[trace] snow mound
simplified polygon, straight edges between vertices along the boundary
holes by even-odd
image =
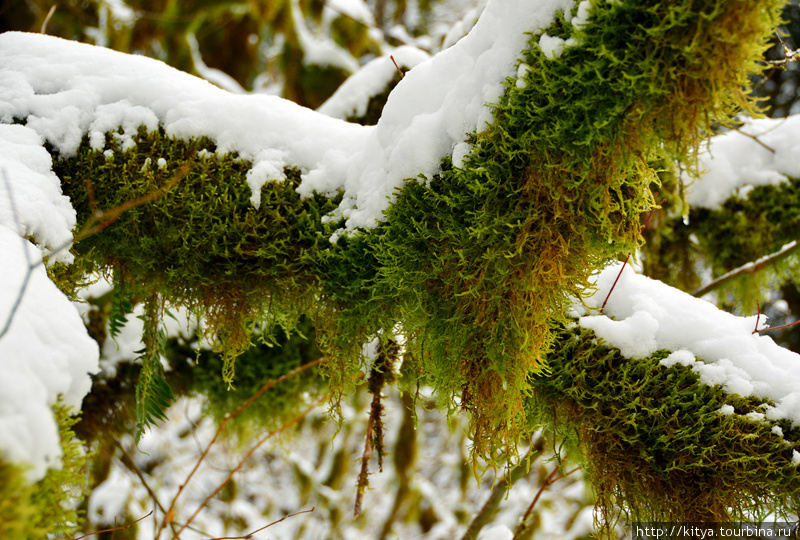
[[[701,178],[687,186],[687,200],[691,206],[718,209],[727,199],[736,194],[744,195],[753,187],[763,185],[775,185],[785,182],[790,178],[800,178],[800,129],[800,114],[780,119],[744,119],[744,125],[737,130],[713,137],[698,157]]]
[[[41,137],[33,130],[24,126],[0,124],[0,224],[12,230],[22,227],[20,234],[26,237],[33,236],[45,255],[50,255],[49,262],[71,263],[73,258],[68,248],[72,240],[72,231],[76,223],[76,214],[67,197],[62,194],[59,179],[52,171],[52,160],[50,155],[43,147]]]
[[[0,123],[26,118],[26,126],[51,143],[64,156],[74,155],[85,133],[89,135],[92,148],[102,151],[107,131],[122,127],[116,136],[123,148],[130,146],[140,125],[152,131],[160,126],[170,135],[184,138],[205,136],[215,141],[218,153],[236,152],[260,171],[282,171],[285,166],[297,166],[305,173],[298,192],[307,197],[315,191],[326,194],[344,191],[344,198],[336,215],[345,217],[347,230],[376,226],[404,180],[432,176],[440,171],[440,164],[470,133],[483,130],[493,120],[490,105],[498,102],[504,90],[503,81],[516,73],[516,64],[531,35],[551,25],[557,12],[568,12],[574,5],[573,0],[542,0],[533,5],[526,0],[491,0],[470,33],[451,47],[410,70],[390,96],[377,127],[356,126],[310,110],[274,96],[231,94],[199,78],[178,71],[158,61],[44,35],[9,32],[0,35]],[[281,180],[258,176],[258,181]]]
[[[630,267],[626,267],[609,298],[602,314],[591,314],[579,318],[580,326],[594,331],[597,336],[629,358],[643,358],[663,349],[674,351],[660,363],[666,367],[679,363],[691,367],[705,385],[720,385],[727,393],[771,399],[776,405],[767,409],[766,418],[770,420],[788,419],[795,425],[800,425],[800,355],[778,346],[768,335],[754,333],[758,316],[739,317],[720,310],[711,304],[660,282],[635,273]],[[604,270],[597,278],[597,291],[584,302],[591,308],[600,308],[620,271],[618,264]],[[766,318],[762,315],[759,322],[759,329]]]
[[[0,225],[0,252],[3,258],[0,273],[0,328],[10,322],[7,331],[0,339],[0,455],[4,460],[30,464],[29,479],[39,480],[49,467],[58,466],[61,453],[58,429],[51,407],[60,398],[68,406],[78,409],[91,387],[90,373],[96,372],[98,367],[98,348],[96,342],[90,338],[76,309],[50,280],[41,264],[34,267],[21,300],[12,318],[12,311],[17,303],[29,267],[41,259],[39,250],[4,225]]]

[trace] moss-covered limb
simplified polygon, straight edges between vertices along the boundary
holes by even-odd
[[[129,209],[102,231],[76,244],[75,249],[82,264],[89,260],[97,269],[116,267],[124,280],[135,285],[140,296],[157,291],[174,304],[181,304],[202,310],[227,347],[239,351],[247,345],[247,321],[262,316],[265,306],[274,305],[273,316],[284,315],[277,307],[298,304],[296,311],[302,312],[304,303],[297,300],[313,291],[321,279],[319,262],[328,244],[319,233],[325,230],[319,218],[334,208],[336,201],[315,197],[301,201],[294,189],[299,181],[299,172],[287,169],[288,181],[268,184],[262,189],[262,207],[256,210],[250,202],[250,190],[245,180],[249,165],[232,155],[202,157],[201,151],[215,150],[209,140],[182,141],[156,133],[140,132],[135,150],[122,151],[110,135],[107,148],[113,152],[112,158],[91,150],[85,142],[75,158],[56,160],[54,167],[78,214],[79,228],[90,219],[94,211],[112,209],[159,189],[182,166],[188,165],[189,173],[166,194],[149,203]]]
[[[644,359],[625,359],[616,350],[597,343],[593,332],[576,328],[559,334],[558,351],[551,356],[551,377],[533,376],[534,397],[527,402],[531,417],[539,420],[583,454],[584,468],[597,493],[599,507],[607,522],[619,509],[633,519],[669,521],[724,521],[765,512],[796,512],[800,501],[797,465],[793,461],[793,450],[800,449],[800,429],[783,420],[776,423],[744,417],[751,412],[762,412],[768,401],[726,394],[720,388],[704,385],[690,368],[680,365],[665,367],[658,362],[670,352],[665,351]],[[720,412],[722,405],[734,406],[735,413],[727,415]],[[782,429],[782,436],[773,431],[775,425]]]
[[[82,259],[121,267],[126,278],[175,302],[202,310],[225,347],[236,353],[247,345],[248,326],[265,313],[292,322],[305,310],[316,314],[322,349],[331,354],[331,385],[338,390],[350,384],[364,338],[392,329],[399,321],[424,375],[448,401],[472,412],[476,452],[490,455],[525,432],[527,421],[523,404],[531,371],[546,369],[546,353],[552,344],[551,327],[563,321],[568,298],[580,293],[589,275],[609,259],[630,252],[639,244],[639,214],[653,204],[649,188],[657,178],[647,162],[659,151],[671,159],[685,157],[703,130],[745,104],[735,89],[743,85],[773,24],[780,1],[684,0],[680,2],[593,1],[589,23],[575,28],[568,13],[546,30],[550,35],[579,42],[554,58],[540,48],[537,34],[521,57],[526,66],[494,109],[496,121],[483,132],[469,136],[473,152],[462,162],[444,161],[440,175],[401,186],[381,225],[330,245],[327,239],[338,224],[321,221],[339,202],[320,196],[301,200],[294,191],[300,180],[298,171],[286,170],[288,180],[263,186],[260,209],[251,207],[245,177],[249,165],[230,156],[198,157],[200,149],[214,150],[209,141],[176,141],[155,133],[140,135],[135,150],[123,153],[109,136],[110,159],[83,146],[77,158],[57,160],[56,168],[84,223],[95,205],[104,210],[158,189],[179,165],[189,164],[188,176],[157,201],[128,211],[104,231],[76,245]],[[155,166],[158,157],[167,160],[163,170]]]
[[[546,30],[549,35],[580,42],[552,59],[539,47],[537,35],[521,59],[526,65],[495,109],[496,123],[470,140],[474,152],[461,164],[445,163],[440,175],[422,184],[407,183],[386,213],[387,225],[375,231],[380,236],[369,245],[379,262],[375,285],[382,295],[400,298],[405,328],[416,338],[412,344],[429,380],[474,414],[473,431],[479,451],[493,448],[497,441],[513,438],[525,421],[521,405],[529,371],[545,368],[544,355],[552,343],[549,328],[561,319],[569,296],[579,294],[589,274],[610,259],[634,250],[639,240],[639,215],[653,203],[648,187],[658,181],[650,160],[686,158],[702,132],[746,104],[737,89],[744,85],[775,19],[779,2],[728,1],[593,2],[589,24],[578,29],[567,22],[569,15]]]
[[[749,191],[746,196],[732,196],[719,209],[712,210],[701,208],[691,210],[687,220],[675,215],[666,218],[649,233],[655,242],[649,242],[642,247],[647,274],[688,291],[701,287],[694,268],[701,264],[709,268],[714,278],[768,255],[780,251],[783,246],[798,238],[797,230],[800,225],[800,180],[793,179],[788,182],[772,186],[758,186]],[[794,257],[784,258],[756,273],[745,273],[726,284],[721,290],[733,293],[738,303],[748,309],[755,309],[756,301],[765,299],[766,293],[790,279],[796,281],[800,278]],[[673,261],[668,269],[663,261]],[[696,276],[691,281],[685,276]],[[660,264],[661,271],[654,267]]]

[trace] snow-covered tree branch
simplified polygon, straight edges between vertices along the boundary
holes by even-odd
[[[677,163],[698,177],[708,164],[696,154],[706,136],[753,108],[744,90],[778,18],[779,1],[729,0],[643,1],[491,0],[468,35],[431,58],[414,49],[397,49],[398,61],[412,69],[399,79],[384,56],[353,76],[394,82],[394,89],[370,88],[359,104],[346,100],[347,83],[322,112],[364,115],[370,98],[389,92],[376,126],[351,124],[274,96],[232,93],[154,60],[48,36],[12,32],[0,34],[0,156],[21,209],[19,223],[1,206],[0,230],[32,240],[47,258],[51,277],[69,295],[90,272],[112,275],[115,286],[145,304],[145,363],[136,401],[140,412],[170,402],[160,359],[166,352],[160,326],[166,307],[189,308],[223,357],[222,380],[236,385],[236,357],[248,349],[255,333],[276,324],[293,333],[304,314],[312,319],[330,385],[339,398],[352,392],[369,365],[363,346],[376,338],[399,340],[404,353],[403,388],[430,385],[446,407],[468,411],[475,457],[498,461],[541,426],[569,442],[584,458],[604,513],[616,505],[636,516],[697,520],[737,517],[762,503],[778,510],[792,509],[797,452],[794,355],[751,331],[755,321],[728,316],[703,302],[625,270],[604,313],[597,312],[618,270],[602,269],[641,246],[640,214],[653,208],[656,190],[680,202],[683,179],[671,175]],[[657,258],[668,251],[675,222],[643,252],[646,267],[661,268],[661,279],[676,283]],[[687,204],[701,206],[697,198],[729,197],[710,172],[693,186]],[[762,139],[743,137],[773,153],[780,175],[798,176],[781,161],[790,151]],[[98,219],[101,224],[65,252],[57,248]],[[294,26],[298,43],[315,39]],[[299,3],[288,2],[289,13],[301,18]],[[79,369],[94,371],[96,356]],[[125,208],[100,221],[99,214]]]

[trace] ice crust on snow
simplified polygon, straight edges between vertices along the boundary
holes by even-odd
[[[746,195],[747,190],[759,185],[776,185],[787,182],[789,178],[800,179],[800,114],[780,119],[744,119],[744,124],[739,129],[715,136],[704,147],[699,157],[699,168],[701,177],[688,185],[686,190],[688,203],[692,206],[713,209],[720,207],[727,199],[736,194]]]
[[[711,304],[660,282],[635,273],[630,267],[626,267],[609,298],[602,314],[591,313],[579,318],[580,326],[592,330],[603,340],[629,358],[645,358],[662,349],[674,351],[660,362],[666,367],[678,364],[689,366],[704,384],[721,386],[728,393],[772,400],[776,405],[765,407],[766,420],[788,419],[795,426],[800,425],[800,355],[779,346],[768,335],[752,333],[758,316],[738,317],[720,310]],[[597,277],[597,291],[584,302],[591,308],[600,308],[620,271],[619,264],[606,269]]]
[[[11,312],[18,299],[29,265],[42,259],[39,250],[12,230],[0,223],[0,252],[3,258],[0,272],[0,329],[10,320],[7,333],[0,338],[0,455],[5,461],[29,463],[28,477],[32,480],[39,480],[49,467],[58,467],[61,452],[58,429],[51,407],[61,397],[64,404],[77,410],[91,387],[90,374],[98,370],[98,346],[89,336],[77,310],[48,277],[42,265],[37,265],[33,270],[18,309],[11,319]]]
[[[548,27],[557,12],[571,10],[573,0],[542,0],[533,6],[526,0],[491,0],[470,33],[444,52],[415,66],[392,92],[377,127],[353,126],[270,95],[233,95],[195,77],[169,67],[159,61],[41,35],[10,32],[0,35],[0,122],[27,118],[27,126],[67,156],[74,154],[84,134],[88,133],[93,147],[101,151],[106,131],[122,126],[122,133],[117,135],[124,146],[130,145],[139,125],[151,130],[161,125],[168,134],[186,138],[204,136],[214,140],[220,153],[236,151],[261,171],[282,171],[288,164],[304,171],[300,194],[345,192],[338,214],[346,218],[346,229],[376,226],[403,181],[423,175],[429,178],[439,171],[440,163],[472,132],[483,130],[493,119],[488,105],[499,102],[506,78],[515,74],[517,61],[531,34]],[[310,54],[326,54],[311,35],[305,35]],[[255,188],[265,175],[259,172],[251,185]]]

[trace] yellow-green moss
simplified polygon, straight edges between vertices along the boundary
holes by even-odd
[[[800,430],[785,419],[778,422],[756,420],[743,416],[754,411],[762,413],[770,401],[727,394],[719,387],[706,386],[690,368],[678,364],[667,368],[658,363],[671,352],[666,350],[644,359],[624,359],[617,350],[598,343],[592,331],[577,328],[559,333],[557,351],[550,357],[552,376],[534,376],[531,380],[535,392],[527,402],[532,420],[545,425],[550,434],[567,441],[569,455],[582,455],[586,472],[598,497],[597,504],[607,525],[622,511],[630,520],[657,521],[719,522],[769,513],[796,513],[800,504],[800,484],[792,451],[800,449]],[[727,415],[719,411],[724,404],[734,407],[736,413]],[[782,429],[782,436],[772,431],[776,425]]]
[[[713,279],[745,264],[779,251],[783,246],[797,239],[796,231],[800,225],[800,181],[792,179],[779,185],[758,186],[748,191],[746,196],[733,195],[720,207],[713,210],[702,208],[692,209],[685,220],[673,212],[664,217],[652,230],[643,250],[646,274],[690,292],[701,285],[695,269],[702,267],[710,269]],[[796,256],[790,256],[755,273],[746,273],[718,288],[719,297],[736,299],[734,306],[746,313],[755,313],[757,302],[765,303],[771,291],[788,282],[800,283]]]
[[[84,223],[95,206],[105,210],[156,191],[184,165],[189,173],[162,198],[128,211],[103,231],[75,245],[79,258],[103,268],[114,266],[143,293],[155,293],[201,312],[230,355],[246,349],[254,322],[266,317],[292,324],[305,311],[316,321],[320,348],[331,357],[326,369],[335,390],[351,388],[356,375],[361,346],[368,337],[393,330],[398,321],[421,373],[450,404],[470,411],[475,452],[493,456],[528,431],[524,399],[530,391],[529,374],[548,371],[546,357],[553,344],[552,328],[564,323],[565,306],[584,288],[589,275],[611,259],[632,252],[640,242],[639,214],[654,205],[650,189],[659,180],[649,164],[653,159],[685,159],[710,127],[747,106],[742,89],[776,20],[780,2],[748,0],[592,1],[590,23],[577,29],[567,22],[574,14],[563,14],[546,32],[579,42],[556,58],[545,57],[534,34],[520,60],[529,66],[521,80],[508,80],[506,93],[493,108],[495,120],[484,132],[469,135],[472,152],[462,165],[445,160],[435,178],[410,179],[399,189],[383,224],[332,244],[327,240],[337,223],[323,224],[320,218],[339,203],[318,195],[301,201],[295,190],[300,180],[298,170],[286,169],[287,180],[263,186],[260,209],[252,208],[244,176],[250,164],[231,155],[198,158],[198,150],[214,148],[210,141],[178,141],[156,133],[141,133],[135,149],[122,153],[110,136],[106,148],[115,151],[111,160],[83,145],[76,158],[56,159],[55,168]],[[169,163],[163,171],[153,165],[162,156]]]
[[[69,534],[76,531],[79,517],[77,509],[86,488],[85,471],[87,456],[82,444],[73,438],[72,427],[77,420],[70,417],[66,407],[57,404],[54,409],[58,423],[63,454],[61,468],[49,468],[43,479],[33,483],[28,480],[25,466],[8,462],[0,459],[0,538],[19,540],[40,540],[44,538],[70,538]]]

